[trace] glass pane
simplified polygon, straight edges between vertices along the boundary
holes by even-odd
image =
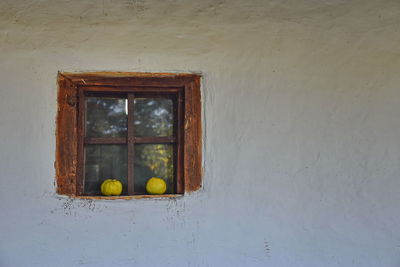
[[[85,180],[84,193],[88,195],[101,195],[100,187],[103,181],[107,179],[115,179],[120,180],[123,185],[123,190],[122,194],[127,194],[127,149],[126,145],[86,145],[85,154],[86,155],[85,162]]]
[[[173,103],[171,99],[159,98],[136,98],[134,101],[134,134],[141,137],[148,136],[158,137],[163,136],[173,136]]]
[[[164,179],[167,185],[167,189],[166,194],[174,193],[174,177],[173,150],[173,145],[159,144],[139,144],[135,146],[135,152],[134,175],[134,182],[135,192],[140,193],[146,193],[145,187],[147,180],[153,177],[156,177]]]
[[[127,132],[127,100],[120,98],[92,97],[88,97],[86,100],[86,137],[125,137]]]

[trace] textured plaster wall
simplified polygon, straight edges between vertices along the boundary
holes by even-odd
[[[1,0],[0,8],[0,266],[242,266],[303,267],[356,266],[361,267],[400,266],[400,87],[400,2],[396,0],[265,0],[261,1],[105,0],[62,1],[58,0]],[[156,71],[201,72],[204,78],[202,88],[204,118],[204,189],[177,200],[90,201],[69,199],[55,195],[54,180],[56,93],[56,76],[58,71]]]

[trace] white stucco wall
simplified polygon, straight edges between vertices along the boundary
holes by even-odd
[[[271,0],[265,1],[101,0],[57,1],[45,0],[1,0],[0,8],[0,266],[245,266],[302,267],[356,266],[361,267],[400,266],[400,87],[400,2],[396,0]],[[202,87],[204,119],[204,189],[176,200],[93,201],[73,200],[55,195],[54,180],[56,93],[56,74],[60,71],[156,71],[201,72],[204,76]]]

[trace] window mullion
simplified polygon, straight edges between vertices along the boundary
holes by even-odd
[[[134,122],[134,99],[135,97],[133,93],[129,93],[128,96],[128,117],[127,121],[128,133],[127,143],[128,147],[128,179],[128,195],[133,195],[135,191],[134,190]]]
[[[125,137],[108,137],[104,138],[90,137],[85,137],[84,140],[84,144],[126,144],[127,142],[127,138]]]
[[[137,144],[172,144],[176,143],[176,137],[172,136],[173,137],[168,137],[169,136],[165,137],[134,137],[134,142]]]

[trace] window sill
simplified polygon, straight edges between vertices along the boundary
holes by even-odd
[[[163,198],[161,199],[168,198],[178,198],[183,196],[183,194],[166,194],[162,195],[141,195],[121,196],[70,196],[73,198],[79,199],[98,200],[122,200],[141,199],[158,199]]]

